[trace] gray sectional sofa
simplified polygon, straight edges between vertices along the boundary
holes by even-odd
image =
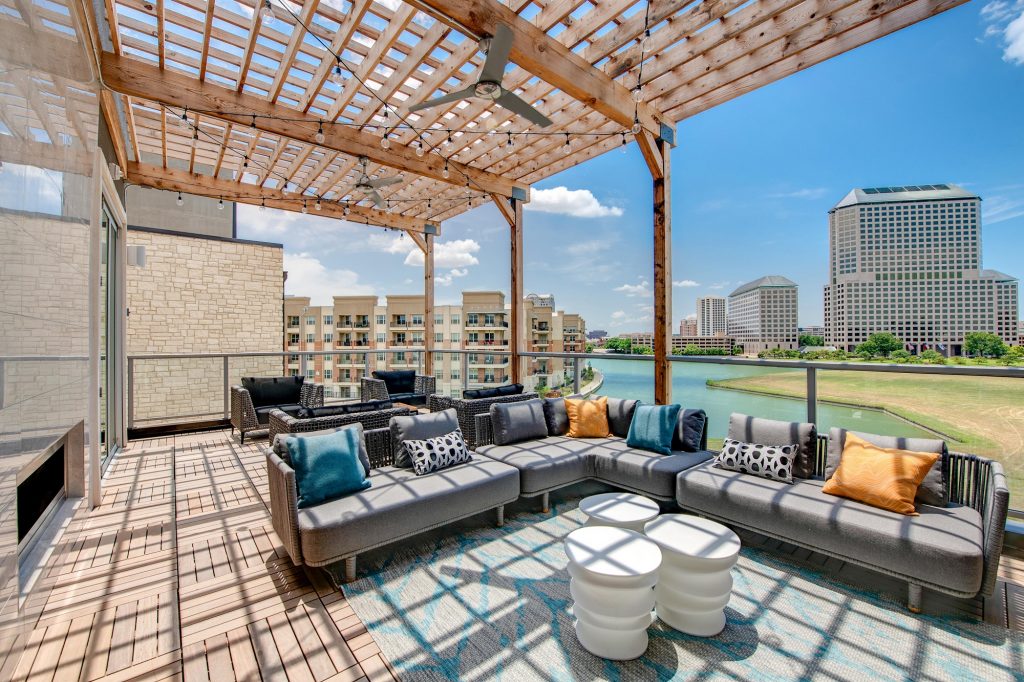
[[[918,491],[917,506],[920,516],[906,516],[822,492],[826,474],[831,474],[842,451],[846,431],[833,428],[828,437],[818,437],[813,424],[790,424],[733,415],[728,438],[777,446],[799,442],[813,448],[808,454],[811,467],[808,478],[797,478],[790,484],[717,468],[709,463],[681,472],[676,481],[676,500],[680,508],[905,580],[908,584],[908,607],[915,612],[920,609],[922,586],[959,597],[990,596],[995,585],[1008,506],[1008,491],[1001,464],[984,458],[946,451],[943,441],[887,437],[858,433],[858,435],[882,447],[942,453],[936,469]]]

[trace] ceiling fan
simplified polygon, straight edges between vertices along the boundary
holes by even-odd
[[[476,83],[467,88],[410,106],[408,110],[413,112],[451,102],[473,98],[491,101],[500,106],[531,121],[541,127],[550,126],[553,122],[524,100],[509,90],[502,87],[501,83],[505,68],[508,63],[513,39],[512,32],[506,25],[498,24],[494,36],[480,41],[481,48],[486,54],[486,58]]]
[[[360,157],[359,162],[362,168],[361,172],[361,176],[354,186],[353,189],[361,192],[374,203],[375,206],[380,209],[385,207],[385,201],[376,190],[401,182],[405,179],[400,175],[384,178],[371,179],[368,175],[366,170],[368,162],[367,157]]]

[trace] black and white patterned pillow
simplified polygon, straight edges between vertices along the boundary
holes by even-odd
[[[450,467],[459,464],[471,461],[471,457],[462,435],[461,429],[457,429],[447,434],[424,440],[405,440],[404,444],[412,458],[413,469],[416,475],[422,475]]]
[[[714,461],[715,467],[754,475],[773,480],[792,483],[793,479],[792,473],[794,461],[800,445],[770,446],[743,442],[726,438],[721,451]]]

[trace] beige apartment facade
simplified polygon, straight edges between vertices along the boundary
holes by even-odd
[[[683,318],[680,322],[679,335],[684,336],[698,336],[698,323],[696,313]]]
[[[782,276],[769,275],[740,286],[729,295],[727,309],[727,334],[743,347],[743,352],[749,355],[776,348],[791,350],[798,348],[798,288],[796,283]]]

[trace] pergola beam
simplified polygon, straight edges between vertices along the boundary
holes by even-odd
[[[126,175],[130,182],[159,189],[186,193],[234,202],[298,212],[302,212],[304,201],[308,209],[310,198],[286,194],[280,190],[260,187],[189,172],[133,162],[128,164]],[[349,204],[349,215],[345,214],[343,207],[337,203],[323,201],[317,215],[338,218],[357,223],[361,221],[368,225],[385,228],[400,229],[410,233],[437,235],[440,231],[437,225],[423,220],[377,210],[353,204]]]
[[[523,198],[527,196],[528,187],[510,179],[451,160],[447,162],[441,157],[432,153],[419,158],[413,148],[395,143],[388,150],[381,147],[379,136],[345,126],[323,126],[324,142],[315,141],[322,122],[318,119],[283,106],[270,103],[262,98],[206,82],[132,58],[104,52],[101,59],[103,78],[106,85],[117,92],[173,107],[186,107],[228,122],[249,126],[255,123],[257,130],[354,156],[365,156],[376,163],[457,186],[469,185],[482,191]],[[444,178],[446,165],[449,170],[448,177]]]

